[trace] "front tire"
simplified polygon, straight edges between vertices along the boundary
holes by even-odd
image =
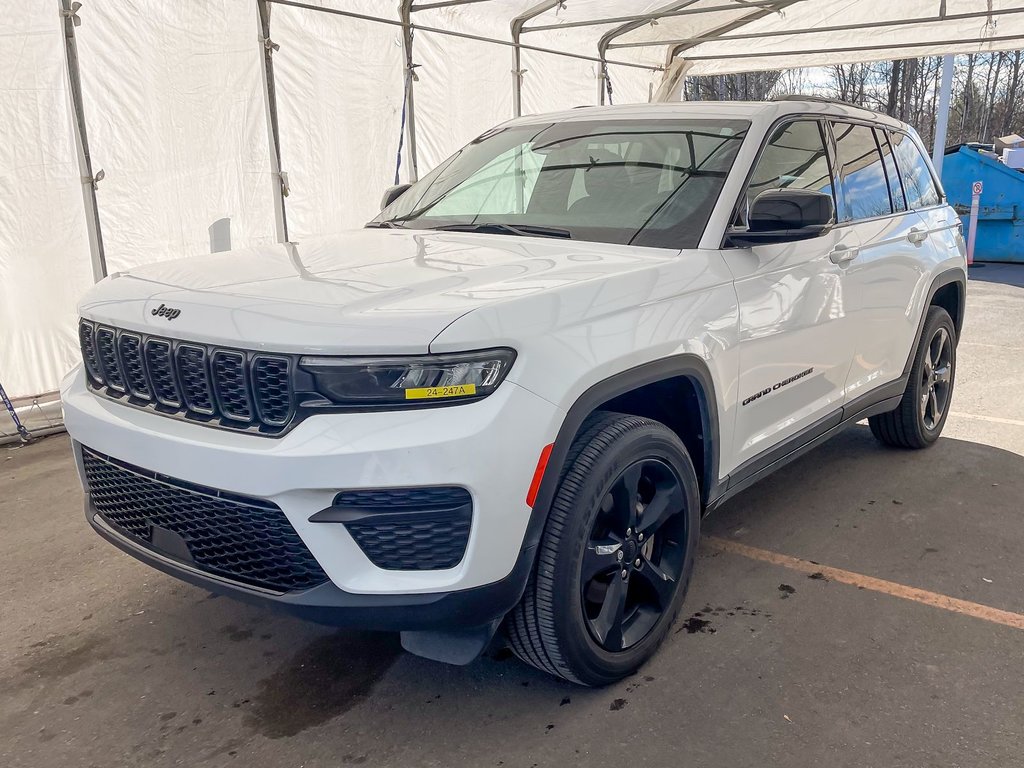
[[[950,315],[942,307],[930,306],[906,388],[899,406],[892,411],[868,418],[874,436],[882,443],[890,446],[909,449],[919,449],[931,446],[940,435],[949,412],[954,387],[956,363],[956,330]]]
[[[653,654],[666,635],[682,604],[694,565],[699,534],[700,504],[698,484],[690,457],[680,439],[664,425],[646,418],[599,412],[585,423],[572,446],[543,534],[535,567],[520,604],[510,613],[505,627],[514,653],[525,662],[567,680],[589,686],[609,685],[631,674]]]

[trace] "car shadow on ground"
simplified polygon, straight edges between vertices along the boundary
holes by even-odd
[[[969,276],[970,280],[992,283],[999,283],[1021,288],[1024,288],[1024,263],[977,262],[969,267]]]
[[[774,611],[800,612],[796,599],[778,592],[778,574],[752,575],[755,565],[702,548],[691,593],[663,649],[638,675],[605,690],[588,690],[557,681],[519,662],[499,643],[469,667],[450,667],[403,654],[395,635],[337,630],[297,621],[207,593],[152,572],[103,546],[90,556],[117,561],[135,580],[119,592],[116,604],[101,592],[82,595],[83,620],[70,619],[66,631],[31,639],[11,670],[0,672],[0,688],[11,693],[0,718],[6,736],[41,749],[70,747],[70,737],[93,728],[115,729],[126,762],[144,758],[148,765],[172,764],[187,749],[193,765],[218,764],[230,757],[286,748],[295,765],[328,749],[336,764],[402,760],[415,741],[435,742],[447,764],[484,765],[470,754],[490,738],[497,751],[521,738],[542,747],[547,733],[602,727],[600,719],[627,710],[636,718],[649,702],[685,695],[690,684],[741,686],[712,660],[731,656],[728,622],[746,622],[752,635],[770,639]],[[1024,538],[1016,519],[1024,489],[1024,456],[982,445],[948,438],[924,452],[898,451],[877,446],[864,426],[859,425],[739,496],[705,521],[704,533],[1011,610],[1024,611],[1014,571]],[[834,601],[857,590],[834,585]]]

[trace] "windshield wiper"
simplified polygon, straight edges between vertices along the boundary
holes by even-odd
[[[478,232],[498,234],[506,234],[520,236],[533,236],[571,239],[571,232],[565,229],[527,224],[509,224],[493,222],[486,222],[474,224],[455,224],[432,227],[433,230],[460,232]]]
[[[364,228],[392,228],[399,229],[406,228],[404,225],[400,224],[393,220],[379,221],[381,222],[372,221],[364,225]]]

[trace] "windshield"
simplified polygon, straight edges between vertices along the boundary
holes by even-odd
[[[448,229],[518,235],[565,237],[579,240],[681,249],[697,245],[749,124],[738,120],[623,120],[615,121],[577,121],[523,125],[495,129],[470,143],[409,189],[368,226],[398,226],[419,229]]]

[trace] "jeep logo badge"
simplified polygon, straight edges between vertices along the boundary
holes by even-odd
[[[162,304],[157,308],[152,310],[151,315],[158,317],[166,317],[169,321],[175,319],[181,314],[181,310],[179,309],[167,307],[166,305]]]

